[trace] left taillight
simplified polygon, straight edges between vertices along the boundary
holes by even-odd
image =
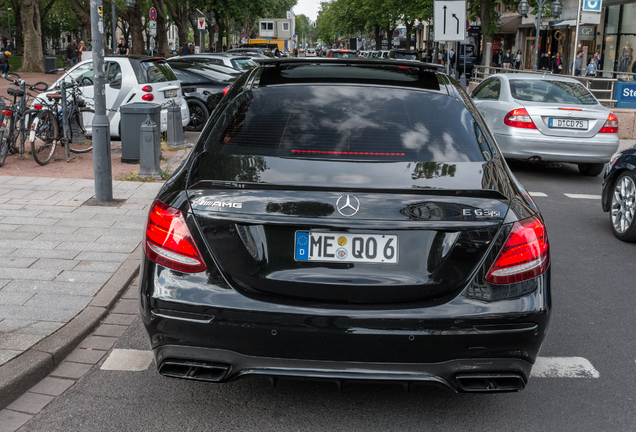
[[[223,95],[226,95],[230,88],[231,87],[225,87],[223,90]]]
[[[549,250],[547,232],[543,222],[537,215],[533,217],[514,223],[505,244],[485,277],[486,281],[496,284],[509,284],[523,281],[541,275],[549,266]]]
[[[201,272],[206,270],[206,266],[189,230],[182,212],[163,203],[156,199],[150,209],[144,240],[144,250],[149,259],[163,266],[179,271],[189,273]]]
[[[517,128],[538,129],[525,108],[521,108],[519,109],[515,109],[506,114],[503,120],[503,123],[508,126]]]
[[[604,125],[599,132],[600,133],[618,133],[618,126],[619,126],[617,117],[612,113],[610,113],[607,120]]]

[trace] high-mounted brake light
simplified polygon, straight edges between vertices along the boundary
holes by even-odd
[[[223,89],[223,95],[226,95],[230,88],[231,87],[227,87]]]
[[[6,109],[2,110],[2,115],[7,116],[12,116],[12,110],[11,110]]]
[[[523,281],[541,275],[549,266],[549,250],[547,232],[542,220],[538,216],[533,217],[514,223],[505,244],[485,277],[486,281],[496,284],[509,284]]]
[[[153,87],[149,85],[145,85],[147,86],[142,87],[142,91],[147,92],[148,92],[148,93],[153,91]]]
[[[43,107],[43,105],[37,104],[35,104],[34,107],[34,109],[39,110],[41,110]]]
[[[292,149],[292,153],[322,154],[347,155],[366,155],[389,156],[404,156],[406,153],[389,153],[367,152],[357,152],[335,151],[330,151],[308,150],[300,150]]]
[[[145,93],[142,97],[142,100],[147,101],[153,101],[154,99],[154,95],[150,93],[146,94]]]
[[[200,272],[206,270],[206,266],[192,237],[182,212],[163,203],[159,200],[155,200],[150,210],[144,240],[144,250],[149,259],[159,264],[182,272],[191,273]]]
[[[518,128],[537,129],[536,126],[531,118],[525,108],[515,109],[511,111],[505,116],[503,121],[505,125]]]
[[[574,111],[582,111],[582,109],[578,108],[558,108],[559,110]]]
[[[600,133],[618,133],[618,126],[619,126],[617,117],[612,113],[610,113],[607,120],[604,125],[599,132]]]

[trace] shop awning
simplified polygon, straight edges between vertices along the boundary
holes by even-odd
[[[498,33],[507,34],[505,33],[515,34],[522,21],[522,17],[519,15],[515,16],[502,17],[501,20],[502,25],[498,28]]]

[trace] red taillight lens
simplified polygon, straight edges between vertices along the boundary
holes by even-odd
[[[2,115],[7,116],[12,116],[12,111],[10,110],[4,109],[6,110],[2,110]]]
[[[538,276],[546,270],[549,264],[549,251],[547,233],[542,220],[536,216],[514,223],[505,244],[485,277],[486,281],[497,284],[508,284],[518,282]]]
[[[515,109],[509,112],[505,117],[503,121],[505,125],[518,128],[537,129],[535,125],[525,108]]]
[[[599,132],[600,133],[618,133],[618,120],[616,116],[612,113],[610,113],[607,120],[604,125]]]
[[[152,94],[145,94],[142,96],[142,100],[147,101],[153,101],[154,99],[154,95]]]
[[[39,110],[41,110],[43,107],[43,105],[35,104],[34,107],[34,109]]]
[[[180,271],[190,273],[200,272],[206,270],[206,266],[187,226],[182,212],[156,200],[153,204],[150,211],[144,241],[144,250],[149,259],[164,266]]]
[[[148,85],[147,85],[143,87],[142,86],[142,91],[147,92],[152,92],[153,90],[152,86]]]
[[[226,95],[230,88],[231,87],[227,87],[223,89],[223,95]]]

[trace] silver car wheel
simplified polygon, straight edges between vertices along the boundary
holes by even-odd
[[[628,230],[633,222],[634,216],[636,212],[636,187],[632,178],[628,176],[624,176],[616,183],[612,200],[611,215],[613,225],[616,232],[622,234]]]

